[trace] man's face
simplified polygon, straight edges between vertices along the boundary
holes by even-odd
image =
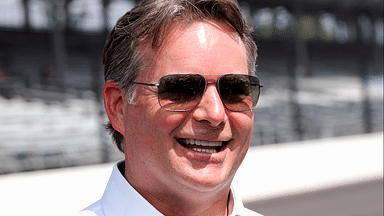
[[[215,84],[208,84],[201,101],[194,110],[182,112],[168,111],[160,107],[157,97],[156,87],[150,86],[136,85],[137,91],[132,105],[124,101],[123,108],[124,116],[126,172],[126,178],[134,185],[140,184],[145,186],[147,191],[153,189],[183,193],[194,191],[206,192],[218,189],[228,188],[235,173],[246,153],[250,143],[253,124],[253,111],[235,112],[227,110],[222,103]],[[199,22],[187,25],[179,25],[173,28],[162,45],[153,57],[154,63],[151,68],[141,73],[136,80],[137,82],[152,83],[157,83],[161,77],[170,74],[196,73],[204,75],[208,82],[216,82],[220,75],[227,74],[248,74],[246,52],[242,41],[234,35],[234,30],[224,23]],[[200,152],[191,149],[183,143],[192,141],[191,140],[205,144],[209,142],[218,142],[223,145],[219,152],[215,153]]]

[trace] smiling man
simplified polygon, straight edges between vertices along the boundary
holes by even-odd
[[[145,0],[123,16],[109,35],[104,51],[104,69],[106,82],[103,89],[105,108],[110,121],[109,128],[118,147],[125,154],[125,160],[116,163],[110,180],[102,198],[82,212],[94,215],[118,216],[125,215],[260,215],[245,208],[231,185],[232,180],[250,145],[254,118],[253,110],[258,100],[261,85],[255,75],[256,47],[250,35],[249,30],[240,12],[237,2],[232,0]]]

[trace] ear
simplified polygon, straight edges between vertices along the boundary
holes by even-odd
[[[103,90],[104,106],[109,119],[114,129],[119,132],[123,135],[125,136],[124,117],[124,109],[123,109],[125,101],[124,99],[125,97],[125,92],[118,84],[113,81],[107,81],[104,85]]]

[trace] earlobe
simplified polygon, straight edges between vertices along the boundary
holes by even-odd
[[[104,85],[103,90],[104,104],[106,112],[111,123],[114,129],[116,130],[125,136],[124,121],[124,114],[123,110],[124,100],[124,95],[125,97],[124,91],[118,84],[113,81],[107,81]]]

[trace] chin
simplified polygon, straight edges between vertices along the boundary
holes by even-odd
[[[184,176],[184,180],[187,185],[185,186],[187,186],[194,190],[202,192],[207,192],[225,188],[227,187],[229,188],[231,184],[234,175],[224,174],[223,171],[219,170],[213,170],[206,167],[206,168],[199,170],[195,170],[195,172],[189,174]]]

